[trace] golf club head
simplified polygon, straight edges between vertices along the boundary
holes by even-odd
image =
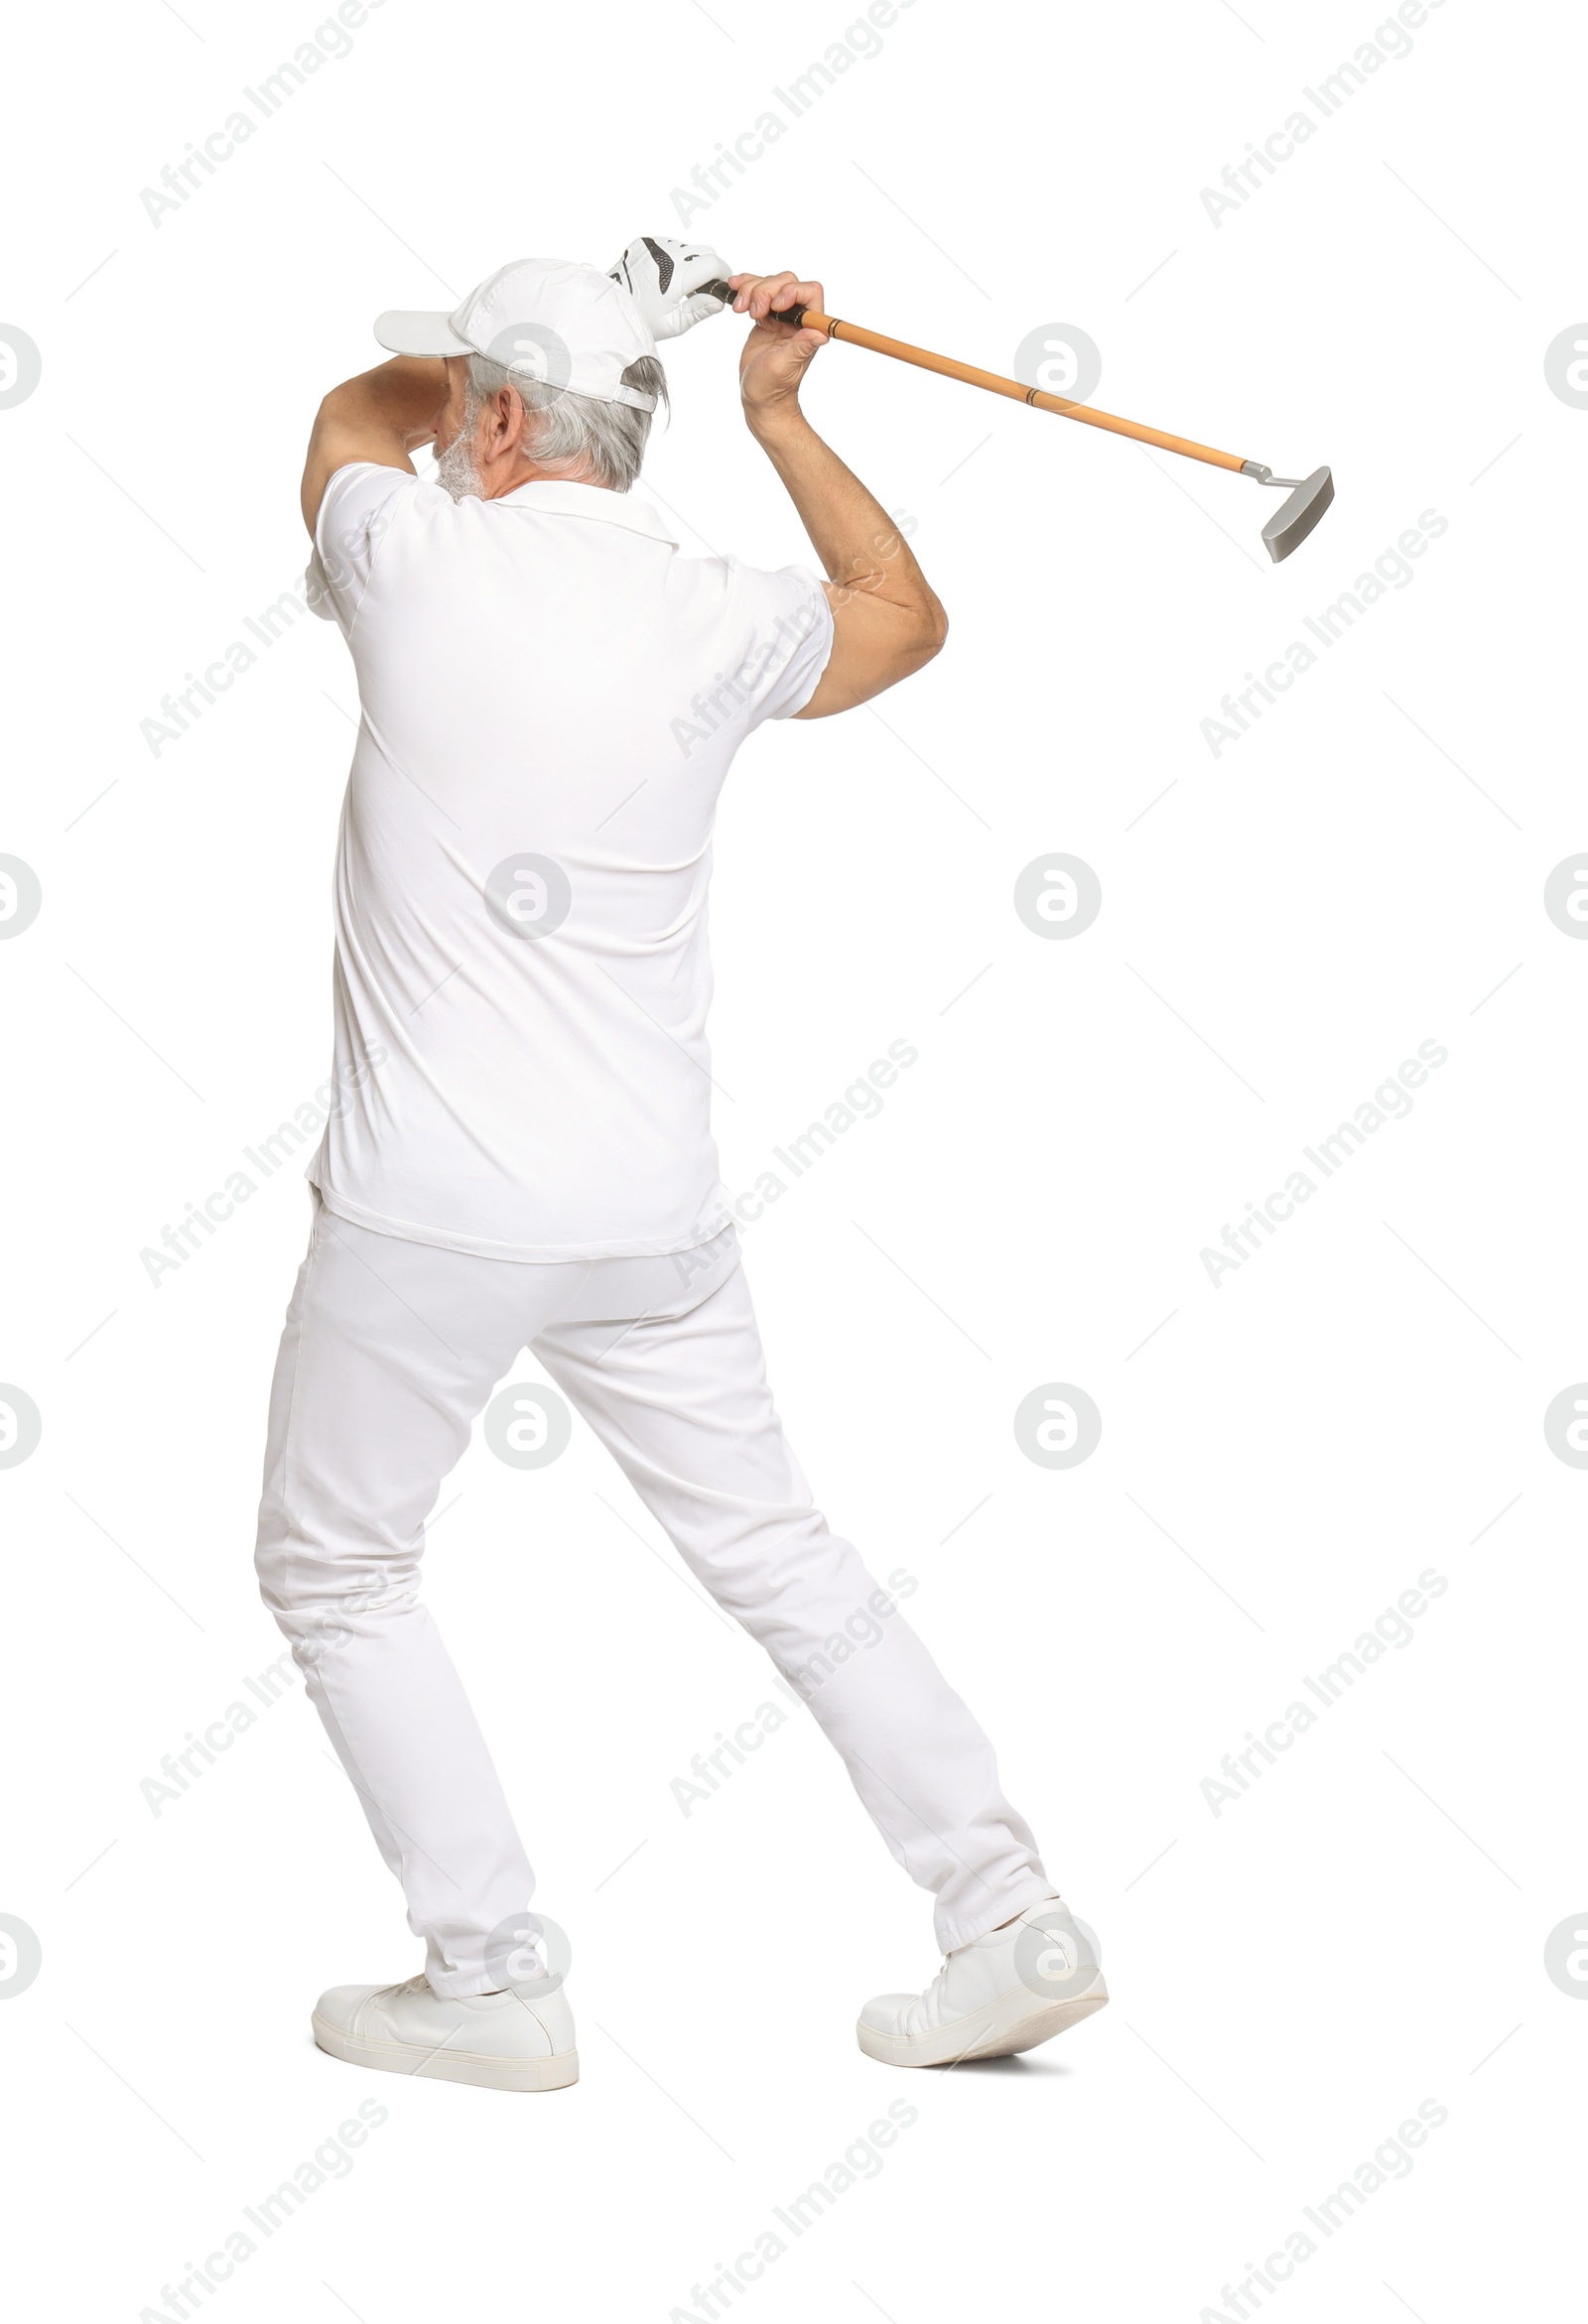
[[[1273,563],[1282,562],[1311,533],[1332,503],[1334,492],[1331,469],[1321,466],[1296,485],[1275,514],[1263,527],[1261,538]]]

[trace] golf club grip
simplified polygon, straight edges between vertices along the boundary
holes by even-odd
[[[1078,422],[1228,470],[1241,471],[1244,457],[1056,396],[1006,376],[995,374],[888,337],[815,310],[796,306],[780,312],[779,319],[794,326],[820,329],[829,339],[838,338]],[[713,284],[706,289],[727,291],[728,286]]]

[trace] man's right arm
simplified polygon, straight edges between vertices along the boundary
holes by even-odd
[[[746,421],[786,487],[828,576],[827,593],[834,617],[834,648],[814,693],[797,716],[826,716],[862,703],[911,675],[941,649],[948,627],[945,611],[885,509],[812,429],[799,406],[798,389],[806,366],[824,341],[821,332],[793,328],[779,319],[779,310],[798,305],[822,311],[822,286],[785,272],[765,277],[732,276],[736,310],[750,314],[753,323],[740,360],[740,383]]]
[[[446,364],[442,358],[399,356],[332,389],[322,402],[313,428],[301,490],[301,507],[308,530],[313,537],[327,486],[338,467],[364,461],[416,473],[409,453],[432,441],[450,392]]]

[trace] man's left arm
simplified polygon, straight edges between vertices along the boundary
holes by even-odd
[[[409,453],[433,442],[449,397],[449,378],[444,358],[399,356],[332,389],[321,403],[312,434],[302,482],[301,506],[307,528],[313,538],[326,488],[338,468],[358,461],[415,472]]]
[[[735,293],[735,307],[749,315],[753,324],[740,355],[740,389],[746,423],[773,463],[829,576],[825,588],[834,619],[831,656],[797,717],[811,719],[844,711],[895,685],[933,658],[947,637],[947,615],[903,538],[876,499],[811,428],[798,401],[802,374],[825,339],[815,328],[790,326],[781,311],[791,307],[823,309],[822,286],[786,271],[763,277],[737,274],[728,278]]]

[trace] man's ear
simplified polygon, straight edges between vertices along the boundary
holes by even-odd
[[[520,400],[510,387],[503,385],[497,392],[490,407],[492,424],[490,443],[486,449],[491,456],[511,455],[517,452],[527,431],[527,416]]]

